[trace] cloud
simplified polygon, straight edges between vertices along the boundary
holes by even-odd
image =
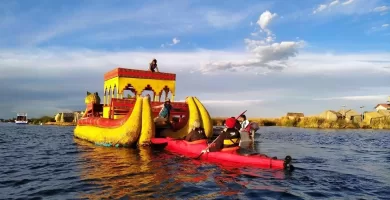
[[[214,27],[220,28],[223,27],[231,27],[236,25],[246,18],[248,15],[248,13],[246,12],[230,13],[232,12],[221,11],[211,10],[213,11],[208,11],[205,16],[206,19],[208,23],[209,24]]]
[[[85,105],[83,100],[87,91],[103,93],[103,85],[102,78],[104,73],[118,66],[127,68],[146,69],[151,58],[156,57],[159,62],[160,71],[177,73],[176,99],[183,99],[187,96],[197,96],[213,116],[229,116],[233,113],[239,113],[249,108],[247,116],[277,117],[293,110],[308,113],[318,113],[337,104],[337,101],[319,105],[311,100],[326,95],[332,97],[352,96],[377,95],[386,94],[390,89],[382,87],[388,84],[390,69],[382,68],[390,64],[390,53],[331,54],[302,52],[289,60],[290,67],[280,73],[271,73],[266,76],[257,76],[253,73],[227,73],[222,71],[215,76],[203,75],[198,72],[190,74],[190,70],[199,69],[202,63],[213,59],[222,61],[227,60],[248,60],[248,54],[241,51],[216,51],[200,49],[186,52],[136,51],[108,51],[80,49],[43,48],[41,49],[26,49],[22,50],[8,49],[0,50],[0,75],[2,95],[0,97],[2,111],[0,118],[12,117],[16,114],[12,110],[29,112],[29,116],[52,115],[62,110],[83,110]],[[355,100],[357,106],[375,104],[378,100]]]
[[[317,14],[315,13],[320,12],[326,9],[328,6],[324,4],[322,4],[318,6],[318,8],[313,11],[313,14]]]
[[[93,4],[82,2],[77,6],[64,5],[64,7],[53,9],[51,4],[39,4],[33,7],[20,9],[20,2],[15,1],[15,6],[5,8],[3,13],[12,13],[0,21],[0,43],[11,44],[17,44],[21,46],[36,46],[57,43],[70,36],[74,36],[76,41],[90,41],[105,42],[109,40],[121,40],[136,37],[141,37],[166,36],[181,33],[207,33],[211,30],[222,30],[237,25],[245,19],[251,13],[250,8],[264,7],[265,3],[248,5],[247,9],[239,6],[234,10],[230,10],[226,8],[199,5],[195,5],[187,1],[173,0],[171,1],[160,1],[150,4],[135,4],[127,2],[121,2],[120,5],[104,1],[98,1]],[[149,13],[166,13],[166,15],[156,14]],[[14,32],[18,32],[17,39],[15,35]],[[2,15],[2,10],[0,10],[0,19]]]
[[[260,100],[203,100],[202,98],[201,102],[204,104],[215,106],[219,106],[223,107],[228,106],[244,106],[242,105],[248,106],[253,105],[260,104],[264,101]],[[179,100],[179,102],[184,102],[184,100]]]
[[[334,97],[320,98],[316,98],[312,99],[317,101],[320,100],[322,101],[325,100],[342,100],[359,101],[373,101],[371,100],[385,101],[388,96],[389,95],[368,95],[364,96],[352,96]]]
[[[354,2],[354,0],[348,0],[344,2],[343,1],[342,5],[348,5]]]
[[[379,6],[381,7],[377,7],[372,10],[375,12],[384,12],[390,10],[390,7],[386,6]]]
[[[384,31],[388,28],[389,24],[383,24],[378,27],[371,27],[371,29],[367,30],[366,33],[369,34],[373,33],[378,32]]]
[[[329,7],[335,6],[335,5],[339,4],[339,1],[337,0],[333,1],[329,4]]]
[[[168,45],[169,46],[173,46],[181,42],[180,41],[180,40],[175,37],[175,38],[172,39],[172,43],[162,44],[161,45],[162,49],[163,48]]]
[[[273,19],[277,17],[277,14],[275,13],[272,14],[270,11],[267,10],[260,15],[258,20],[257,23],[260,27],[263,30],[267,32],[268,36],[271,35],[271,31],[268,29],[268,25],[272,22]]]
[[[327,1],[326,3],[322,3],[318,5],[313,9],[312,10],[312,14],[321,16],[336,15],[340,14],[344,15],[365,14],[369,13],[375,9],[378,5],[377,6],[377,1],[355,0],[335,0],[333,1]]]
[[[273,20],[277,15],[276,13],[272,14],[271,12],[267,10],[261,14],[257,23],[259,26],[261,31],[265,31],[267,35],[263,40],[259,40],[245,39],[244,41],[248,50],[252,55],[249,59],[245,60],[233,61],[215,61],[204,63],[200,71],[203,73],[208,73],[218,71],[234,71],[259,70],[255,74],[266,74],[272,71],[280,71],[289,66],[286,62],[289,58],[294,57],[298,54],[298,49],[304,46],[305,42],[303,41],[283,41],[279,43],[273,42],[275,38],[274,37],[268,27]]]
[[[172,39],[172,45],[175,45],[179,43],[181,41],[175,37],[175,38]]]

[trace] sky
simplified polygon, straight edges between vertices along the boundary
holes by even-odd
[[[148,70],[148,64],[153,58],[157,58],[160,71],[177,74],[176,91],[176,100],[184,100],[186,96],[196,96],[206,107],[212,116],[235,116],[247,109],[247,117],[280,117],[289,112],[302,112],[308,116],[316,115],[327,109],[338,110],[342,108],[360,110],[360,106],[365,106],[364,110],[373,110],[378,103],[386,103],[390,94],[390,0],[300,0],[295,1],[273,0],[248,0],[244,1],[222,0],[158,0],[131,1],[79,0],[40,0],[34,1],[0,0],[0,118],[15,117],[17,112],[26,112],[32,117],[85,109],[84,99],[87,91],[103,93],[103,73],[118,67]]]

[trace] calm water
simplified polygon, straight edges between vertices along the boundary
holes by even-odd
[[[269,127],[262,127],[256,137],[256,151],[281,158],[288,154],[293,157],[296,169],[293,173],[287,174],[281,171],[226,167],[184,158],[161,151],[146,149],[137,150],[100,147],[73,138],[73,127],[27,126],[0,123],[0,199],[99,199],[103,198],[144,199],[152,198],[165,199],[326,199],[390,199],[390,131],[354,130],[321,130]]]

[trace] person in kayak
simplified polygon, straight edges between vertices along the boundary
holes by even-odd
[[[239,132],[236,128],[235,126],[236,124],[236,119],[234,117],[226,119],[225,124],[225,128],[218,137],[216,141],[211,145],[209,149],[201,151],[204,153],[205,152],[216,152],[221,150],[224,148],[228,147],[232,147],[239,146],[240,133]],[[224,139],[234,141],[232,145],[224,145]]]
[[[193,141],[207,139],[204,129],[201,126],[200,128],[201,124],[199,120],[195,120],[193,124],[193,128],[192,130],[185,138],[186,141],[191,142]]]
[[[229,117],[235,119],[236,120],[235,127],[236,129],[240,130],[241,125],[239,121],[234,118],[236,117]],[[222,123],[223,126],[226,126],[226,121],[225,119]]]
[[[159,72],[157,65],[157,60],[155,59],[153,59],[149,66],[149,70],[152,72]]]
[[[247,120],[247,119],[245,115],[241,115],[238,119],[238,120],[240,123],[240,127],[239,131],[246,131],[248,127],[250,128],[249,124],[251,123]]]

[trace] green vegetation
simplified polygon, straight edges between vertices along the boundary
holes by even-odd
[[[54,117],[48,116],[42,116],[44,117],[37,118],[33,118],[29,119],[29,122],[32,124],[37,124],[42,123],[44,124],[50,122],[55,122],[55,121]]]
[[[341,119],[336,121],[327,120],[322,118],[316,117],[291,118],[286,117],[279,118],[250,118],[249,120],[253,122],[257,122],[261,126],[278,126],[291,127],[310,128],[333,129],[357,129],[361,128],[366,129],[372,128],[373,129],[390,129],[390,117],[374,119],[372,120],[371,125],[366,125],[362,123],[347,122]],[[220,126],[226,118],[220,117],[215,117],[217,118],[212,118],[214,126]]]

